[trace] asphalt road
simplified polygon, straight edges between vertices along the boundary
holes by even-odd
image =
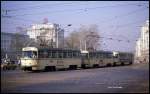
[[[45,72],[24,72],[20,70],[15,70],[1,71],[1,92],[4,93],[55,93],[149,93],[149,64],[143,63],[145,64],[135,64],[127,66],[121,66],[113,67],[101,68],[87,69],[73,70],[65,71]]]

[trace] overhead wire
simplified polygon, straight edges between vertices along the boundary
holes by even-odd
[[[142,9],[138,9],[128,13],[126,15],[120,15],[120,16],[125,16],[134,13]],[[104,8],[104,6],[103,7],[95,7],[95,8],[93,7],[93,8],[85,8],[89,10],[90,9]],[[107,38],[105,37],[106,39],[114,40],[114,38],[111,38],[111,37]],[[119,39],[115,39],[118,40],[119,42],[122,41],[122,40]],[[116,16],[114,17],[115,19],[118,18],[119,16],[116,17]],[[78,10],[81,10],[81,9],[78,9]],[[18,19],[18,18],[15,18],[15,19]],[[20,20],[23,20],[23,19],[20,19]],[[27,21],[27,20],[24,20],[24,21]],[[31,21],[31,20],[28,20],[28,21]],[[104,38],[104,37],[101,37],[101,38]],[[128,42],[131,42],[128,40]],[[106,7],[106,6],[105,6]],[[108,7],[108,6],[107,6]],[[109,6],[110,7],[110,6]],[[112,6],[111,6],[112,7]],[[114,6],[113,6],[114,7]],[[143,9],[143,8],[142,8]],[[14,18],[14,17],[13,18]],[[110,21],[110,20],[109,20]],[[32,21],[33,22],[33,21]]]
[[[26,7],[14,9],[7,9],[12,12],[17,11],[24,10],[28,10],[29,9],[30,11],[31,7],[33,9],[44,7],[48,5],[50,7],[57,6],[61,5],[61,6],[69,4],[73,4],[73,2],[68,2],[70,3],[60,3],[50,4],[46,4],[33,6]]]
[[[130,12],[122,14],[118,16],[114,16],[114,17],[103,21],[97,22],[99,23],[103,23],[103,24],[107,22],[107,24],[112,21],[120,18],[130,16],[128,15],[134,14],[140,12],[144,12],[139,10],[145,10],[145,6],[144,8],[139,8]],[[103,27],[107,27],[109,26],[105,26]],[[110,26],[111,26],[111,25],[110,24]]]
[[[136,5],[140,3],[135,3],[137,4],[133,3],[135,4],[121,4],[109,6],[104,6],[92,7],[82,8],[74,9],[70,9],[58,10],[52,11],[48,11],[37,13],[24,14],[18,15],[12,15],[15,16],[19,16],[32,15],[40,14],[47,13],[56,13],[64,12],[68,12],[72,11],[70,12],[76,11],[83,10],[87,9],[85,10],[91,10],[101,8],[112,7],[125,6],[130,5],[134,5],[138,6]]]
[[[32,6],[22,8],[12,9],[6,9],[11,12],[21,10],[26,10],[30,9],[31,11],[31,7],[33,9],[44,7],[48,5],[48,7],[62,6],[66,6],[64,5],[68,6],[69,5],[70,7],[70,4],[77,4],[74,2],[71,2],[67,3],[59,3],[51,4],[47,4]],[[138,4],[138,6],[141,6],[141,4],[147,4],[145,3],[132,3],[128,4],[118,4],[118,6],[120,6],[124,5],[122,6],[127,5],[133,5]],[[86,2],[78,2],[78,6],[80,5],[88,5],[84,3]],[[114,7],[117,5],[114,5],[110,6],[103,6],[100,8],[110,7]],[[98,6],[97,8],[99,8]],[[82,3],[83,3],[84,4],[82,4]],[[2,8],[2,10],[3,10],[3,9]]]

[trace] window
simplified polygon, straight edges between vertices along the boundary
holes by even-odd
[[[23,53],[23,57],[27,57],[32,58],[32,52],[30,51],[24,51]]]
[[[90,52],[92,53],[89,53],[89,57],[92,58],[94,57],[94,53]]]
[[[49,51],[48,53],[48,57],[51,58],[52,58],[52,51]]]
[[[72,52],[67,52],[67,56],[68,58],[72,58]]]
[[[37,52],[35,51],[33,51],[33,58],[37,58]]]
[[[107,58],[112,58],[113,54],[109,53],[107,53]]]
[[[59,51],[58,52],[57,50],[58,58],[62,58],[63,57],[63,53]]]
[[[57,58],[57,55],[56,51],[52,51],[52,58]]]
[[[75,51],[73,53],[73,58],[77,58],[78,57],[78,53],[79,52]]]
[[[63,58],[67,58],[67,52],[65,51],[63,51]]]
[[[98,58],[103,58],[103,54],[101,53],[99,53],[98,56]]]
[[[43,58],[48,58],[48,53],[49,52],[45,51],[43,53]]]
[[[35,51],[24,51],[23,53],[23,57],[36,58],[37,56],[37,52]]]
[[[82,58],[88,58],[88,53],[83,53],[81,54]]]

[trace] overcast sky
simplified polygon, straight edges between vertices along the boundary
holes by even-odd
[[[84,25],[97,24],[99,28],[99,34],[105,38],[100,39],[103,41],[101,48],[104,50],[117,51],[124,51],[128,52],[136,50],[135,49],[135,43],[138,37],[140,36],[141,26],[145,24],[146,20],[149,20],[149,1],[1,1],[1,12],[2,10],[1,17],[2,21],[1,22],[1,32],[9,32],[13,33],[16,32],[16,27],[20,26],[26,28],[33,24],[42,23],[42,22],[44,18],[48,18],[49,22],[51,23],[55,23],[60,24],[62,28],[65,28],[65,30],[70,32],[74,30],[74,29],[78,29],[81,25]],[[68,23],[73,25],[70,27],[66,27]],[[9,10],[6,15],[5,10]],[[4,16],[11,16],[9,17],[2,17]],[[108,39],[108,38],[112,38],[113,39]]]

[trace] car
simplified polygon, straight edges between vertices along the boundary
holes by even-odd
[[[1,70],[15,70],[17,67],[17,63],[16,65],[14,61],[4,60],[5,61],[1,63]]]

